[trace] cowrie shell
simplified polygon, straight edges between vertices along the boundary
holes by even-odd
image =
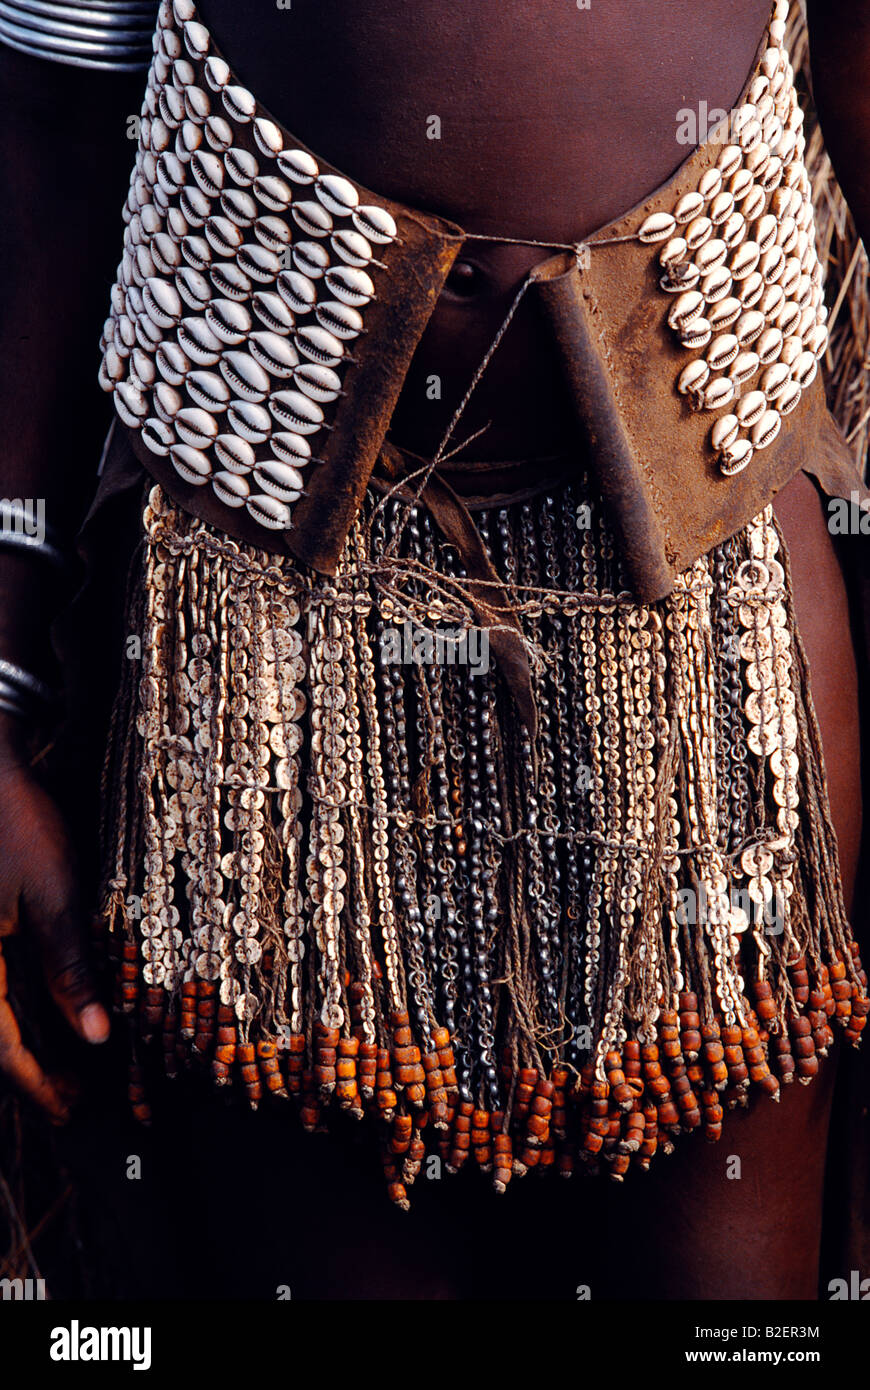
[[[738,145],[731,144],[724,147],[720,153],[717,162],[717,166],[724,179],[730,178],[739,168],[743,160],[743,152]]]
[[[257,218],[254,227],[254,232],[260,244],[271,250],[280,254],[287,246],[291,239],[291,232],[285,221],[281,217],[269,216]]]
[[[712,337],[712,330],[708,321],[704,318],[699,317],[692,320],[680,333],[681,341],[685,347],[693,349],[701,349],[705,347]]]
[[[698,290],[690,290],[679,296],[675,301],[668,315],[668,321],[671,327],[678,330],[684,328],[696,317],[701,314],[705,303],[703,295]]]
[[[672,237],[659,254],[659,262],[663,269],[668,269],[671,265],[680,263],[687,258],[688,246],[684,237]]]
[[[222,342],[203,319],[195,318],[187,318],[181,321],[177,331],[179,344],[190,360],[202,366],[210,366],[218,361],[222,348]]]
[[[717,373],[724,371],[737,357],[739,349],[739,342],[734,334],[721,334],[712,341],[707,352],[707,363],[711,371]]]
[[[779,411],[768,409],[752,427],[751,436],[753,444],[756,449],[761,449],[769,446],[777,436],[781,427],[781,417]]]
[[[295,432],[280,431],[272,434],[269,442],[275,456],[283,462],[291,465],[297,469],[306,465],[311,461],[311,447],[307,439]]]
[[[740,210],[747,221],[752,221],[763,213],[765,202],[765,191],[756,183],[741,201]]]
[[[228,218],[241,227],[251,226],[257,215],[257,205],[253,197],[241,189],[233,188],[225,190],[221,195],[220,200],[221,208]]]
[[[707,363],[701,359],[697,359],[688,364],[680,374],[677,383],[677,389],[682,394],[696,393],[703,389],[710,377],[710,369]]]
[[[323,412],[318,404],[298,390],[284,390],[274,393],[269,399],[269,407],[273,415],[285,429],[304,435],[316,432],[323,424]]]
[[[279,295],[271,291],[259,291],[253,296],[252,307],[259,320],[271,331],[277,334],[286,335],[292,330],[295,324],[295,318],[293,312]]]
[[[322,204],[309,200],[293,203],[291,210],[291,216],[306,236],[325,237],[329,235],[333,228],[333,219],[331,214]]]
[[[676,227],[676,221],[673,215],[666,212],[656,212],[646,218],[638,230],[638,240],[644,243],[654,243],[672,237]]]
[[[719,230],[721,238],[729,249],[735,248],[746,236],[746,222],[741,212],[733,212],[725,221]]]
[[[261,245],[247,244],[240,249],[237,258],[239,267],[249,276],[251,280],[263,284],[271,283],[281,271],[282,262],[279,256],[267,248]]]
[[[247,150],[234,146],[224,154],[224,162],[226,170],[235,183],[243,187],[248,187],[252,184],[259,173],[259,166],[256,157]]]
[[[239,227],[226,216],[219,214],[210,216],[205,223],[205,238],[208,244],[217,255],[225,257],[232,257],[243,244],[243,234]]]
[[[158,278],[152,277],[146,281],[143,290],[143,299],[148,316],[161,328],[172,328],[182,316],[183,306],[181,298],[174,286]]]
[[[246,308],[241,304],[228,299],[216,299],[210,304],[205,314],[205,321],[218,339],[227,346],[238,346],[251,328],[251,318]]]
[[[729,413],[721,417],[714,423],[711,433],[711,444],[717,452],[733,442],[736,438],[739,431],[739,421],[734,414]]]
[[[713,224],[717,226],[725,221],[734,212],[735,201],[733,196],[728,190],[723,190],[714,197],[710,205],[709,214]]]
[[[200,87],[194,85],[186,84],[184,93],[185,113],[191,123],[197,126],[203,125],[211,110],[211,102],[207,93]]]
[[[303,392],[315,401],[326,402],[336,399],[341,391],[341,380],[332,369],[317,363],[309,362],[298,367],[294,374],[294,384]]]
[[[206,454],[191,446],[183,444],[175,444],[169,451],[172,462],[176,470],[183,480],[194,485],[199,486],[207,482],[212,472],[212,465]]]
[[[133,350],[130,360],[131,378],[135,377],[137,381],[145,387],[149,386],[154,382],[156,375],[154,360],[151,355],[143,351],[140,346]]]
[[[783,162],[777,155],[772,155],[757,176],[759,184],[764,192],[768,193],[778,188],[783,176]]]
[[[232,147],[234,135],[232,127],[224,117],[212,115],[207,118],[204,126],[205,136],[207,141],[213,150],[219,153],[223,153]]]
[[[284,271],[277,278],[277,290],[284,303],[296,314],[305,314],[314,306],[316,298],[316,291],[310,278],[298,271]]]
[[[319,303],[315,309],[315,317],[319,325],[342,340],[351,340],[363,333],[363,320],[358,311],[351,306],[335,300],[326,300]]]
[[[767,285],[759,299],[758,304],[759,310],[764,313],[766,317],[772,318],[780,311],[785,299],[784,292],[779,284],[774,283]]]
[[[255,99],[249,90],[240,85],[228,85],[222,87],[222,97],[225,108],[230,118],[242,123],[246,123],[252,119],[256,110],[256,103]]]
[[[197,369],[188,375],[186,383],[189,396],[198,405],[214,414],[225,410],[230,400],[230,391],[224,380],[214,372]]]
[[[759,271],[750,272],[744,281],[738,282],[737,293],[745,309],[753,308],[761,297],[764,289],[764,281]]]
[[[395,221],[390,213],[385,209],[376,205],[360,205],[351,212],[351,220],[355,229],[371,241],[385,245],[395,239],[398,233]]]
[[[372,260],[373,250],[367,239],[361,234],[355,231],[347,229],[342,229],[331,236],[330,243],[337,256],[347,264],[361,269]]]
[[[817,324],[810,331],[805,340],[806,344],[807,350],[813,353],[817,360],[823,356],[827,348],[828,334],[825,324]]]
[[[271,432],[272,424],[268,411],[258,403],[246,401],[234,401],[228,409],[227,418],[233,432],[244,440],[254,444],[264,442]]]
[[[141,427],[141,437],[149,451],[159,456],[167,456],[170,448],[175,442],[175,435],[173,429],[165,422],[156,417],[149,417]]]
[[[791,378],[788,366],[781,361],[774,363],[767,368],[760,378],[759,385],[768,401],[776,401]]]
[[[255,467],[253,477],[264,493],[286,502],[295,501],[300,495],[304,486],[302,474],[292,465],[275,459],[260,462]]]
[[[183,380],[190,371],[190,359],[177,343],[172,342],[172,338],[168,338],[158,346],[156,357],[157,371],[172,386],[181,386]]]
[[[337,216],[348,216],[359,203],[358,190],[345,178],[331,173],[319,177],[314,184],[317,197],[329,212]]]
[[[159,231],[153,238],[151,244],[151,252],[157,267],[164,275],[170,275],[181,263],[182,255],[179,243],[181,237],[174,237],[167,232]],[[187,226],[178,209],[170,209],[179,216],[181,236],[187,231]]]
[[[732,277],[729,268],[724,265],[719,265],[701,280],[700,289],[708,304],[712,305],[729,295],[732,287]]]
[[[176,139],[175,152],[178,159],[183,162],[188,161],[193,152],[201,146],[203,139],[203,132],[200,125],[189,119],[184,122]]]
[[[294,345],[285,337],[270,331],[258,331],[250,335],[247,345],[252,357],[260,365],[271,375],[281,378],[291,376],[294,368],[298,365],[299,357]]]
[[[788,381],[776,398],[777,408],[781,416],[788,414],[798,405],[802,393],[800,385],[795,381]]]
[[[348,304],[352,307],[357,307],[366,303],[374,296],[374,285],[367,273],[361,270],[343,266],[334,267],[326,272],[325,279],[326,285],[330,292],[340,301]]]
[[[319,174],[319,167],[316,161],[308,152],[298,149],[281,152],[278,156],[278,166],[282,173],[294,183],[303,184],[312,184]]]
[[[704,408],[708,410],[717,410],[729,405],[734,396],[734,382],[727,377],[717,377],[711,380],[704,393],[703,402]]]
[[[216,197],[223,187],[225,173],[223,164],[218,155],[200,148],[191,155],[190,167],[196,182],[202,192],[208,197]]]
[[[264,400],[270,389],[269,375],[249,353],[237,351],[228,351],[223,356],[220,363],[220,372],[235,395],[246,401],[256,402]]]
[[[250,486],[245,476],[229,471],[219,471],[212,479],[212,488],[218,499],[228,506],[236,508],[243,506],[250,493]]]
[[[192,227],[202,227],[212,210],[212,205],[210,200],[199,187],[187,186],[182,191],[180,198],[180,204],[181,210],[187,221]]]
[[[218,424],[205,409],[197,406],[185,407],[178,411],[173,420],[174,427],[181,441],[197,449],[208,447],[218,435]]]
[[[747,429],[755,424],[763,415],[767,407],[767,400],[762,390],[755,390],[748,393],[737,402],[735,413],[741,426]]]
[[[727,476],[732,476],[742,471],[749,463],[753,454],[753,447],[750,441],[746,439],[737,439],[722,449],[720,457],[720,471]]]
[[[747,240],[736,248],[730,259],[730,268],[733,278],[738,281],[743,280],[755,270],[760,260],[760,250],[755,241]]]
[[[795,334],[785,336],[780,353],[780,359],[791,369],[798,358],[805,349],[802,340]]]
[[[778,226],[776,217],[771,213],[765,213],[755,224],[752,230],[754,239],[761,253],[765,253],[777,241]]]
[[[292,189],[286,180],[276,175],[260,175],[254,182],[253,189],[256,196],[263,205],[274,212],[284,212],[292,200]]]
[[[277,156],[283,151],[283,138],[279,127],[272,121],[262,117],[257,117],[253,123],[254,139],[260,150],[266,156]]]
[[[809,351],[803,351],[797,359],[792,369],[792,375],[794,379],[802,389],[806,389],[813,381],[817,373],[817,362],[814,354]]]
[[[214,262],[210,268],[209,275],[213,286],[221,298],[240,302],[249,298],[252,287],[251,280],[244,273],[236,262]]]
[[[689,192],[681,198],[674,211],[675,220],[679,223],[687,223],[693,221],[702,213],[704,205],[704,198],[698,192]]]
[[[188,266],[182,268],[176,276],[176,286],[181,297],[188,307],[196,311],[202,311],[209,302],[212,296],[211,286],[206,278],[199,272]]]
[[[142,390],[138,387],[129,382],[120,382],[115,386],[114,397],[116,408],[124,423],[135,428],[139,427],[142,421],[148,415],[148,407]]]
[[[756,344],[756,350],[762,365],[767,365],[773,362],[778,356],[782,348],[783,338],[781,330],[775,327],[771,327],[764,330],[759,337]]]
[[[747,346],[753,343],[763,330],[765,326],[764,315],[752,308],[743,313],[736,323],[734,330],[741,346]]]
[[[308,240],[296,243],[292,249],[292,257],[295,268],[310,280],[316,280],[323,276],[329,265],[329,256],[324,246],[317,242]]]
[[[224,469],[237,474],[244,474],[249,472],[253,469],[255,461],[255,453],[250,443],[236,435],[230,434],[220,434],[215,441],[214,448],[216,454]]]
[[[709,308],[707,316],[714,331],[720,331],[728,327],[735,322],[743,310],[740,300],[732,296],[719,300]]]
[[[301,354],[310,360],[329,367],[335,366],[343,359],[344,349],[342,342],[333,334],[321,327],[312,325],[299,330],[295,336],[295,342]]]
[[[698,193],[706,200],[714,199],[720,192],[723,184],[722,171],[715,167],[711,167],[704,172],[698,183]]]
[[[728,248],[723,240],[719,238],[713,238],[700,246],[695,255],[695,263],[703,276],[722,263],[726,257]]]
[[[258,494],[248,498],[246,504],[249,514],[264,527],[274,530],[285,530],[290,526],[291,516],[290,508],[278,499],[265,494]]]
[[[693,219],[685,229],[685,238],[690,251],[694,251],[699,247],[713,234],[713,222],[708,216],[700,216]]]
[[[183,32],[185,45],[193,57],[201,59],[205,57],[208,52],[210,44],[210,34],[204,25],[191,19],[184,23]]]

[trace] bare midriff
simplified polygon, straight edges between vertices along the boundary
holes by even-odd
[[[297,0],[286,10],[268,0],[240,6],[233,0],[204,0],[200,12],[237,73],[276,118],[321,155],[377,193],[451,219],[471,233],[572,244],[624,212],[665,181],[691,151],[692,121],[700,138],[711,112],[730,110],[743,87],[770,15],[770,0],[736,0],[726,7],[714,0],[681,0],[628,6],[623,0],[595,0],[584,10],[573,0],[389,0]],[[415,452],[431,455],[528,268],[553,252],[539,247],[467,243],[422,340],[393,421],[393,438]],[[576,432],[549,344],[532,304],[522,305],[463,417],[455,443],[488,425],[467,456],[517,459],[576,447]],[[440,379],[440,401],[433,390],[432,377]]]

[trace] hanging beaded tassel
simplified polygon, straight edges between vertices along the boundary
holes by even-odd
[[[220,536],[152,490],[145,513],[144,575],[129,617],[142,636],[142,663],[119,693],[106,769],[106,918],[120,961],[117,1001],[137,1037],[131,1092],[140,1118],[148,1118],[143,1079],[153,1050],[173,1073],[181,1059],[208,1067],[217,1085],[240,1084],[253,1106],[267,1094],[296,1097],[306,1129],[318,1128],[332,1110],[371,1116],[380,1128],[390,1196],[402,1206],[428,1147],[453,1171],[472,1161],[490,1174],[498,1191],[524,1172],[643,1168],[683,1130],[719,1138],[725,1109],[745,1102],[751,1084],[775,1098],[784,1083],[809,1081],[832,1042],[834,1018],[857,1044],[868,1013],[867,983],[846,921],[805,658],[794,623],[787,554],[770,509],[683,574],[669,599],[643,607],[627,592],[612,534],[583,485],[479,515],[479,531],[524,631],[539,718],[532,740],[494,663],[470,660],[476,623],[460,562],[419,507],[369,496],[332,581]]]

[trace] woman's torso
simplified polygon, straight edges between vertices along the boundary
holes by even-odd
[[[770,15],[770,0],[738,0],[726,12],[711,0],[625,7],[619,0],[597,0],[586,10],[569,0],[530,5],[514,0],[398,0],[386,6],[379,0],[297,0],[285,10],[266,0],[240,7],[229,0],[205,0],[200,13],[240,77],[275,116],[310,147],[378,193],[454,220],[468,232],[555,242],[578,241],[656,189],[688,155],[686,112],[730,111],[743,86]],[[431,455],[528,267],[552,254],[543,248],[476,244],[451,277],[421,343],[394,418],[393,438],[416,452]],[[576,434],[549,348],[531,306],[523,306],[463,417],[460,439],[490,423],[469,456],[498,458],[532,456],[575,446]],[[427,387],[432,375],[440,377],[440,402]]]

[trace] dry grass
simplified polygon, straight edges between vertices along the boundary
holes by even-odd
[[[805,113],[805,132],[807,140],[805,159],[813,189],[819,254],[826,269],[826,299],[829,309],[829,345],[823,364],[830,408],[852,447],[864,477],[868,479],[868,444],[870,440],[870,287],[867,258],[827,155],[812,100],[807,35],[799,5],[794,5],[790,22],[789,47]]]

